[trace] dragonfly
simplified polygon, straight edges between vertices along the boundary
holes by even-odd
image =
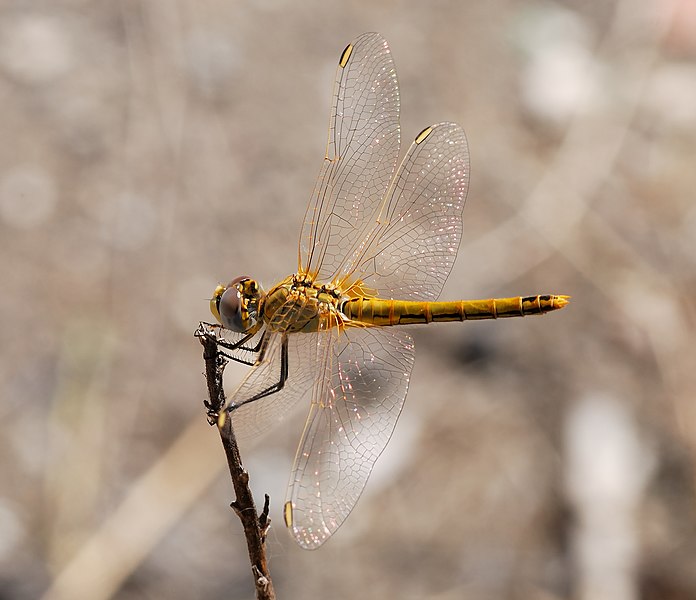
[[[569,296],[551,294],[477,300],[437,301],[456,257],[462,233],[462,214],[469,185],[469,154],[464,130],[456,123],[442,122],[423,129],[414,139],[400,164],[400,100],[396,71],[389,45],[379,33],[364,33],[349,44],[341,54],[336,71],[326,153],[304,217],[299,240],[297,271],[266,291],[252,277],[240,276],[215,289],[210,304],[226,356],[251,367],[222,410],[239,437],[257,436],[282,419],[299,401],[309,401],[309,411],[294,461],[283,512],[285,523],[300,547],[318,549],[341,526],[357,502],[377,460],[388,443],[404,404],[415,358],[414,340],[406,325],[513,317],[546,313],[566,306]]]

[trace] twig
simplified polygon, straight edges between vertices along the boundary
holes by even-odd
[[[211,423],[217,424],[229,467],[236,498],[231,504],[242,523],[247,543],[248,552],[258,600],[272,600],[276,598],[268,567],[265,549],[266,534],[271,521],[268,517],[269,496],[265,495],[263,514],[258,515],[249,485],[249,476],[243,467],[231,420],[223,409],[226,403],[223,386],[223,372],[227,361],[218,350],[217,338],[205,324],[201,323],[195,334],[204,348],[205,373],[209,398],[205,403]]]

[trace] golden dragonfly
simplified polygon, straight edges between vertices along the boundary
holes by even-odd
[[[379,33],[364,33],[347,46],[340,56],[335,80],[326,154],[304,218],[298,246],[298,270],[266,291],[252,277],[238,277],[216,288],[209,307],[226,334],[218,339],[228,357],[252,367],[230,398],[222,414],[231,417],[233,428],[241,437],[259,434],[281,419],[299,400],[311,398],[309,412],[294,462],[284,509],[284,521],[302,548],[318,548],[342,525],[360,497],[375,463],[390,439],[406,396],[414,360],[414,343],[410,333],[397,326],[542,314],[566,306],[568,296],[546,295],[478,300],[437,301],[457,255],[462,231],[462,214],[469,182],[469,157],[465,133],[459,125],[446,122],[427,127],[417,135],[400,164],[399,87],[389,45]]]

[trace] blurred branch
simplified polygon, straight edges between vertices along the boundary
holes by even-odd
[[[107,600],[116,596],[123,585],[143,563],[152,551],[219,477],[220,464],[209,459],[218,449],[213,437],[195,420],[179,434],[171,446],[162,452],[147,470],[129,484],[124,497],[94,530],[89,530],[76,551],[66,562],[57,564],[55,579],[43,595],[41,600],[72,600],[76,598],[88,598],[92,600]]]
[[[489,272],[512,273],[517,279],[540,264],[557,251],[585,277],[611,298],[615,282],[586,255],[582,246],[571,243],[582,223],[589,224],[596,237],[640,271],[641,276],[661,287],[670,288],[672,283],[664,273],[644,261],[637,260],[635,249],[612,230],[590,202],[611,177],[630,133],[631,125],[639,111],[659,58],[664,38],[670,30],[677,3],[665,9],[661,19],[644,30],[645,42],[641,53],[630,53],[630,61],[616,50],[624,47],[628,15],[635,20],[635,3],[631,0],[617,0],[613,14],[587,68],[592,80],[601,82],[609,64],[620,71],[623,89],[620,104],[608,103],[605,108],[592,111],[578,110],[568,123],[563,138],[545,172],[515,214],[486,233],[461,246],[459,256],[486,256],[486,261],[468,261],[467,277],[485,280]],[[507,253],[501,253],[497,248],[522,243],[533,249],[512,257]],[[534,233],[536,240],[530,240],[530,231]]]
[[[230,419],[224,409],[226,403],[223,385],[223,374],[227,361],[218,350],[217,338],[205,324],[201,323],[195,334],[204,348],[205,373],[209,398],[205,404],[208,409],[209,417],[215,417],[223,446],[225,451],[236,498],[231,505],[240,519],[243,525],[256,591],[256,597],[260,600],[274,600],[276,596],[269,572],[265,550],[265,539],[270,522],[268,518],[269,496],[266,494],[263,512],[258,515],[249,484],[249,476],[243,467],[239,450]]]

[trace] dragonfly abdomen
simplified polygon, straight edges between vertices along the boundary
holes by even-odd
[[[379,326],[388,326],[410,324],[425,324],[433,322],[442,322],[519,317],[550,312],[564,307],[568,302],[568,296],[552,295],[539,295],[526,297],[496,298],[477,300],[445,301],[441,302],[388,300],[376,298],[353,298],[345,302],[342,307],[342,312],[351,320]]]

